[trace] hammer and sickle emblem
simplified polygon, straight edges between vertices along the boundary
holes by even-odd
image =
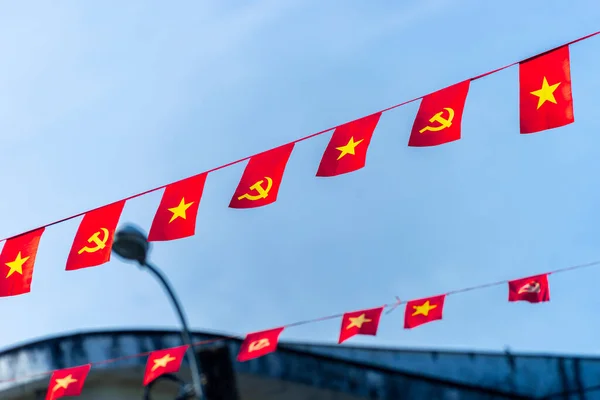
[[[436,122],[440,125],[433,127],[427,126],[418,131],[422,133],[426,131],[433,131],[433,132],[442,130],[448,128],[452,125],[452,121],[454,117],[454,110],[451,108],[444,108],[444,110],[448,112],[448,118],[444,118],[443,115],[444,111],[439,112],[429,119],[429,122],[434,123]]]
[[[260,180],[251,186],[250,187],[250,191],[254,191],[258,194],[253,195],[246,193],[238,197],[238,200],[247,199],[253,201],[258,200],[262,198],[266,198],[268,195],[271,189],[273,181],[270,177],[265,177],[267,184],[266,188],[262,186],[264,180]]]
[[[523,286],[519,289],[518,294],[527,293],[539,293],[541,289],[540,284],[540,283],[536,281],[532,281]]]
[[[270,341],[266,338],[262,338],[262,339],[254,341],[249,345],[249,352],[257,351],[269,346],[270,346]]]
[[[92,247],[85,246],[78,251],[78,254],[82,254],[83,252],[92,253],[105,248],[109,237],[109,231],[105,228],[100,228],[101,230],[96,232],[88,239],[88,243],[94,243],[96,246]],[[100,237],[101,233],[103,235],[102,240]]]

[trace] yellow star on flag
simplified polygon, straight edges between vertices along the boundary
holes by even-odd
[[[14,261],[8,262],[6,264],[10,269],[7,275],[6,274],[6,278],[10,277],[14,272],[16,272],[22,275],[23,274],[22,267],[25,262],[29,259],[29,256],[22,258],[21,252],[18,252],[17,256]]]
[[[438,306],[436,305],[430,305],[430,303],[428,299],[425,303],[419,306],[413,306],[414,310],[415,310],[412,315],[413,316],[419,315],[423,315],[427,318],[429,311],[430,311]]]
[[[173,222],[176,218],[181,217],[182,219],[186,219],[186,210],[195,202],[191,202],[186,204],[184,198],[182,198],[178,206],[176,207],[170,208],[167,210],[173,213],[173,214],[169,222],[169,223]]]
[[[549,85],[547,80],[544,75],[543,80],[542,87],[538,90],[530,92],[533,95],[537,96],[538,100],[537,109],[538,109],[547,101],[552,103],[557,104],[556,100],[553,93],[562,82],[557,83],[553,85]]]
[[[169,362],[176,360],[176,358],[175,357],[171,357],[169,353],[163,357],[162,358],[153,360],[154,364],[151,370],[152,372],[159,368],[165,368]]]
[[[78,379],[74,379],[71,373],[64,378],[59,378],[55,379],[56,384],[55,384],[53,388],[53,392],[61,388],[63,389],[67,389],[70,384],[78,381],[76,380]]]
[[[365,314],[364,313],[357,317],[349,317],[350,323],[347,327],[346,329],[349,329],[353,327],[357,327],[360,329],[364,323],[373,321],[371,319],[367,319]]]
[[[339,160],[347,154],[355,155],[355,148],[365,139],[360,139],[359,141],[355,142],[353,137],[351,137],[349,141],[345,146],[338,147],[335,149],[341,152],[337,159],[338,160]]]

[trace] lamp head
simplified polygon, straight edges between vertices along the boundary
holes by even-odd
[[[146,234],[134,225],[128,224],[116,231],[112,249],[113,252],[123,259],[131,261],[136,261],[141,265],[145,264],[150,245],[149,244]]]

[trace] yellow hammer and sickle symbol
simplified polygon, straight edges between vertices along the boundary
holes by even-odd
[[[436,122],[440,125],[433,127],[427,126],[418,131],[422,133],[426,131],[433,131],[433,132],[442,130],[448,128],[452,125],[452,121],[454,117],[454,110],[451,108],[444,108],[444,110],[448,112],[448,118],[442,117],[444,111],[439,112],[429,119],[429,122],[433,123]]]
[[[262,339],[252,342],[249,347],[249,352],[260,350],[271,345],[267,338],[262,338]]]
[[[238,197],[238,200],[247,199],[253,201],[258,200],[262,198],[266,198],[267,197],[272,186],[273,180],[269,177],[265,177],[267,182],[267,186],[265,189],[262,185],[264,182],[264,180],[261,180],[250,186],[250,191],[255,191],[258,195],[253,195],[246,193]]]
[[[106,243],[109,237],[109,231],[105,228],[99,228],[102,230],[96,232],[88,239],[88,243],[94,243],[95,245],[94,247],[90,247],[86,246],[82,248],[78,251],[78,254],[82,254],[84,252],[93,253],[106,247]],[[101,234],[103,234],[103,239],[99,239]]]

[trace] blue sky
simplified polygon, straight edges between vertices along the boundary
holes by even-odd
[[[125,2],[18,2],[0,6],[0,141],[4,196],[0,196],[0,237],[9,236],[229,162],[351,120],[526,57],[600,29],[600,7],[594,2],[415,0],[382,3],[347,1],[176,2],[140,1]],[[600,165],[600,124],[598,110],[600,36],[571,47],[575,124],[535,135],[519,135],[517,66],[472,83],[465,109],[462,140],[434,148],[406,147],[418,101],[383,115],[372,141],[365,169],[341,177],[317,180],[314,176],[330,133],[298,144],[291,156],[276,204],[253,210],[234,210],[227,207],[244,167],[242,163],[209,175],[199,213],[196,237],[154,245],[152,258],[171,278],[194,328],[243,334],[301,320],[392,303],[396,295],[406,300],[498,280],[515,278],[600,259],[599,191],[595,178]],[[402,308],[382,318],[378,337],[356,337],[346,343],[390,346],[485,349],[562,353],[597,353],[600,267],[550,277],[551,301],[545,304],[508,303],[505,286],[448,297],[443,320],[405,332]],[[163,292],[148,274],[117,260],[96,268],[69,272],[63,271],[79,218],[47,229],[40,244],[31,294],[0,300],[1,346],[80,329],[178,326]],[[336,342],[339,319],[286,330],[280,339]],[[161,192],[128,202],[121,220],[149,229]]]

